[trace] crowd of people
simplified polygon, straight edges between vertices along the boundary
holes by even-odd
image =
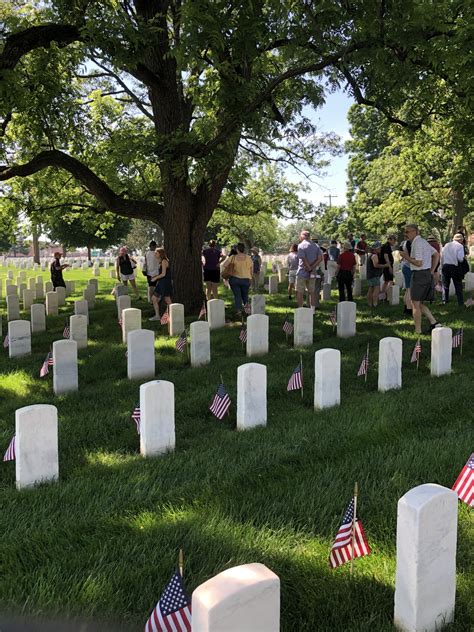
[[[433,236],[423,239],[416,224],[407,224],[404,229],[404,239],[399,243],[396,235],[389,234],[383,243],[377,239],[370,244],[363,233],[357,241],[350,232],[342,243],[335,240],[319,245],[318,239],[312,238],[309,230],[301,231],[298,244],[292,244],[286,260],[288,279],[288,297],[291,302],[295,295],[298,308],[306,303],[314,313],[319,306],[321,290],[324,282],[329,283],[336,278],[340,301],[353,300],[353,286],[357,268],[365,266],[368,289],[367,298],[369,307],[376,308],[380,301],[386,300],[390,287],[394,282],[394,250],[398,251],[404,283],[404,312],[413,316],[415,331],[421,333],[422,316],[427,317],[431,330],[439,324],[426,304],[435,301],[435,290],[441,291],[443,304],[450,301],[450,285],[453,284],[458,305],[464,306],[462,280],[469,268],[465,227],[459,226],[451,241],[442,246]],[[262,260],[257,248],[252,248],[247,255],[244,243],[239,243],[225,255],[211,239],[202,251],[203,280],[207,299],[217,299],[220,280],[228,284],[233,293],[236,317],[240,318],[245,307],[248,303],[250,290],[258,292]],[[164,249],[151,240],[145,254],[142,272],[147,277],[148,299],[155,309],[150,321],[160,320],[160,303],[171,304],[173,289],[170,261]],[[125,284],[130,283],[137,299],[140,299],[135,275],[137,260],[127,252],[127,247],[121,247],[116,260],[116,276]],[[61,254],[56,252],[50,269],[53,286],[65,285],[61,272],[68,266],[60,262]]]

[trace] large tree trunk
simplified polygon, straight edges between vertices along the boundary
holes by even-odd
[[[92,258],[91,252],[91,248],[88,244],[87,249],[87,257],[89,262],[90,262]]]
[[[463,225],[464,216],[465,212],[465,206],[464,197],[462,189],[456,189],[452,191],[453,197],[453,205],[454,209],[453,226],[453,232],[456,230],[457,226]]]
[[[40,256],[39,241],[38,230],[36,225],[32,225],[32,237],[33,257],[34,263],[39,264],[40,262]]]

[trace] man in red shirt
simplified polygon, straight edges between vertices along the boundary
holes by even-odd
[[[345,301],[345,289],[347,292],[347,301],[353,301],[352,287],[356,265],[356,259],[354,254],[352,251],[352,244],[346,241],[343,245],[343,253],[338,257],[337,266],[336,277],[338,281],[339,297],[339,301]]]

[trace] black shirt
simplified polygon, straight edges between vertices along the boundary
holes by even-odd
[[[381,249],[380,258],[381,263],[386,263],[385,258],[385,254],[387,254],[391,266],[393,266],[394,260],[391,246],[387,241],[382,247]]]

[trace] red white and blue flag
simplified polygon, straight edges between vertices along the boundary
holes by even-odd
[[[16,456],[16,435],[13,435],[13,436],[3,458],[3,462],[11,461],[15,460]]]
[[[41,378],[46,376],[49,372],[49,367],[54,365],[53,357],[51,351],[49,351],[41,367],[40,372],[40,376]]]
[[[156,606],[150,615],[145,627],[145,632],[190,632],[192,619],[191,610],[191,601],[185,590],[182,578],[177,570],[163,592]]]
[[[165,325],[169,323],[169,313],[168,308],[163,314],[161,317],[160,322],[161,325]]]
[[[7,334],[4,339],[3,343],[3,347],[6,348],[10,347],[9,346],[9,338],[8,334]]]
[[[70,329],[69,325],[66,320],[66,323],[63,332],[63,338],[68,339],[70,338]]]
[[[209,409],[217,418],[221,420],[228,411],[231,404],[230,398],[225,388],[223,383],[221,383],[218,388]]]
[[[300,362],[293,372],[289,380],[287,387],[287,391],[300,390],[303,386],[302,367]]]
[[[243,345],[244,344],[247,342],[247,328],[244,326],[242,326],[242,327],[239,334],[239,339]]]
[[[335,327],[337,323],[337,318],[336,311],[332,311],[329,315],[329,318],[333,327]]]
[[[460,473],[452,488],[458,495],[459,499],[466,503],[469,507],[474,508],[474,454],[473,452]]]
[[[458,348],[462,345],[463,337],[463,327],[459,328],[457,331],[453,336],[452,339],[452,348]]]
[[[179,337],[176,342],[176,350],[180,352],[180,353],[184,353],[186,348],[187,342],[187,340],[186,331],[183,331],[181,335]]]
[[[206,307],[206,303],[204,301],[203,304],[199,313],[198,320],[199,320],[202,318],[206,319],[207,313]]]
[[[140,405],[136,404],[134,408],[131,416],[133,420],[134,420],[136,425],[137,433],[140,434],[140,428],[141,416]]]
[[[244,305],[244,311],[247,316],[250,315],[251,315],[251,305],[248,303]]]
[[[284,321],[283,326],[282,328],[286,335],[290,335],[294,332],[293,331],[294,328],[292,323],[289,319],[288,314],[287,314]]]
[[[361,376],[365,375],[368,373],[369,361],[369,354],[368,349],[361,362],[357,375],[358,377]]]
[[[330,567],[334,569],[344,564],[353,559],[367,555],[371,553],[361,522],[358,518],[353,525],[354,515],[354,499],[352,499],[349,504],[344,515],[342,523],[338,531],[330,553],[329,562]]]
[[[417,362],[421,353],[421,344],[420,339],[418,339],[413,350],[411,357],[411,363]]]

